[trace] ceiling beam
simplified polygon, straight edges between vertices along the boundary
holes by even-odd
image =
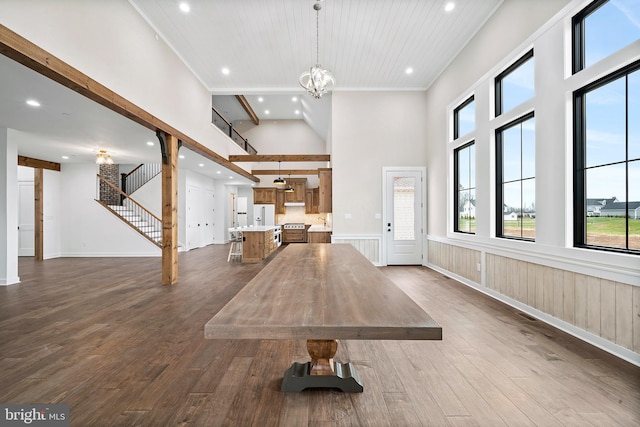
[[[18,165],[21,166],[29,167],[37,169],[44,169],[51,170],[59,172],[61,167],[60,163],[53,162],[32,158],[18,155]]]
[[[285,169],[279,170],[276,169],[272,170],[253,170],[251,171],[253,175],[318,175],[318,169]]]
[[[259,125],[259,119],[247,100],[244,95],[235,95],[236,98],[243,108],[247,113],[250,117],[252,121],[255,125]]]
[[[281,162],[307,162],[305,161],[314,162],[326,162],[330,161],[330,154],[311,154],[291,155],[267,154],[265,155],[229,155],[229,161],[234,162],[265,162],[270,161]]]
[[[184,146],[210,160],[254,182],[260,182],[258,178],[176,129],[84,74],[78,70],[4,26],[0,24],[0,53],[41,74],[125,117],[155,132],[159,130],[176,137],[181,140]]]

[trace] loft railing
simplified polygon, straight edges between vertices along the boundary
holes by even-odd
[[[159,163],[148,163],[144,164],[140,164],[130,172],[121,174],[121,190],[128,195],[132,194],[162,171],[162,165]],[[121,199],[122,202],[125,199]]]
[[[257,150],[249,143],[247,139],[242,136],[233,126],[230,122],[225,119],[213,106],[212,109],[212,123],[222,130],[224,132],[239,146],[249,154],[257,154]]]
[[[121,190],[114,184],[101,175],[97,175],[97,197],[96,201],[120,218],[126,223],[141,234],[159,247],[162,247],[162,220],[156,216],[141,205]],[[112,202],[121,198],[126,201],[122,205]]]

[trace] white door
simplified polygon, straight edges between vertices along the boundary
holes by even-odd
[[[202,203],[204,195],[203,190],[197,187],[190,186],[187,190],[187,216],[186,220],[187,224],[187,243],[188,249],[198,248],[204,246],[202,229],[204,229],[204,225],[202,222]]]
[[[19,182],[19,186],[18,225],[19,232],[18,236],[19,240],[19,256],[35,256],[35,223],[34,182],[24,182]]]
[[[383,240],[386,247],[386,265],[421,265],[423,258],[423,229],[424,205],[423,184],[424,168],[384,168],[384,186],[383,190],[384,198],[384,217]]]
[[[215,198],[214,191],[208,189],[203,191],[205,196],[204,201],[204,210],[203,214],[204,226],[204,244],[206,245],[213,244],[215,239],[215,234],[214,230],[215,222]]]

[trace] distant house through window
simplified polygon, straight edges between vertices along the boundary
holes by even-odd
[[[454,201],[454,210],[456,214],[454,218],[454,231],[466,233],[475,233],[476,225],[476,219],[475,206],[476,202],[475,191],[476,187],[475,180],[475,146],[474,142],[470,142],[459,148],[454,151],[454,186],[455,190]]]
[[[535,226],[536,222],[535,205],[535,118],[532,112],[496,130],[496,228],[498,237],[512,238],[523,240],[535,240]]]

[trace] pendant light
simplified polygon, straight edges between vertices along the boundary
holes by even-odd
[[[295,191],[293,187],[289,184],[284,190],[284,192],[289,193],[293,193]],[[289,176],[289,182],[291,178],[290,177],[290,173]]]
[[[319,12],[322,7],[320,0],[317,0],[313,7],[316,12],[316,65],[301,74],[299,78],[300,85],[308,91],[314,98],[319,99],[331,89],[335,83],[334,75],[328,70],[322,67],[319,63]]]
[[[281,179],[280,168],[280,161],[278,161],[278,178],[274,179],[273,184],[277,186],[283,186],[287,183],[286,182],[282,177]]]

